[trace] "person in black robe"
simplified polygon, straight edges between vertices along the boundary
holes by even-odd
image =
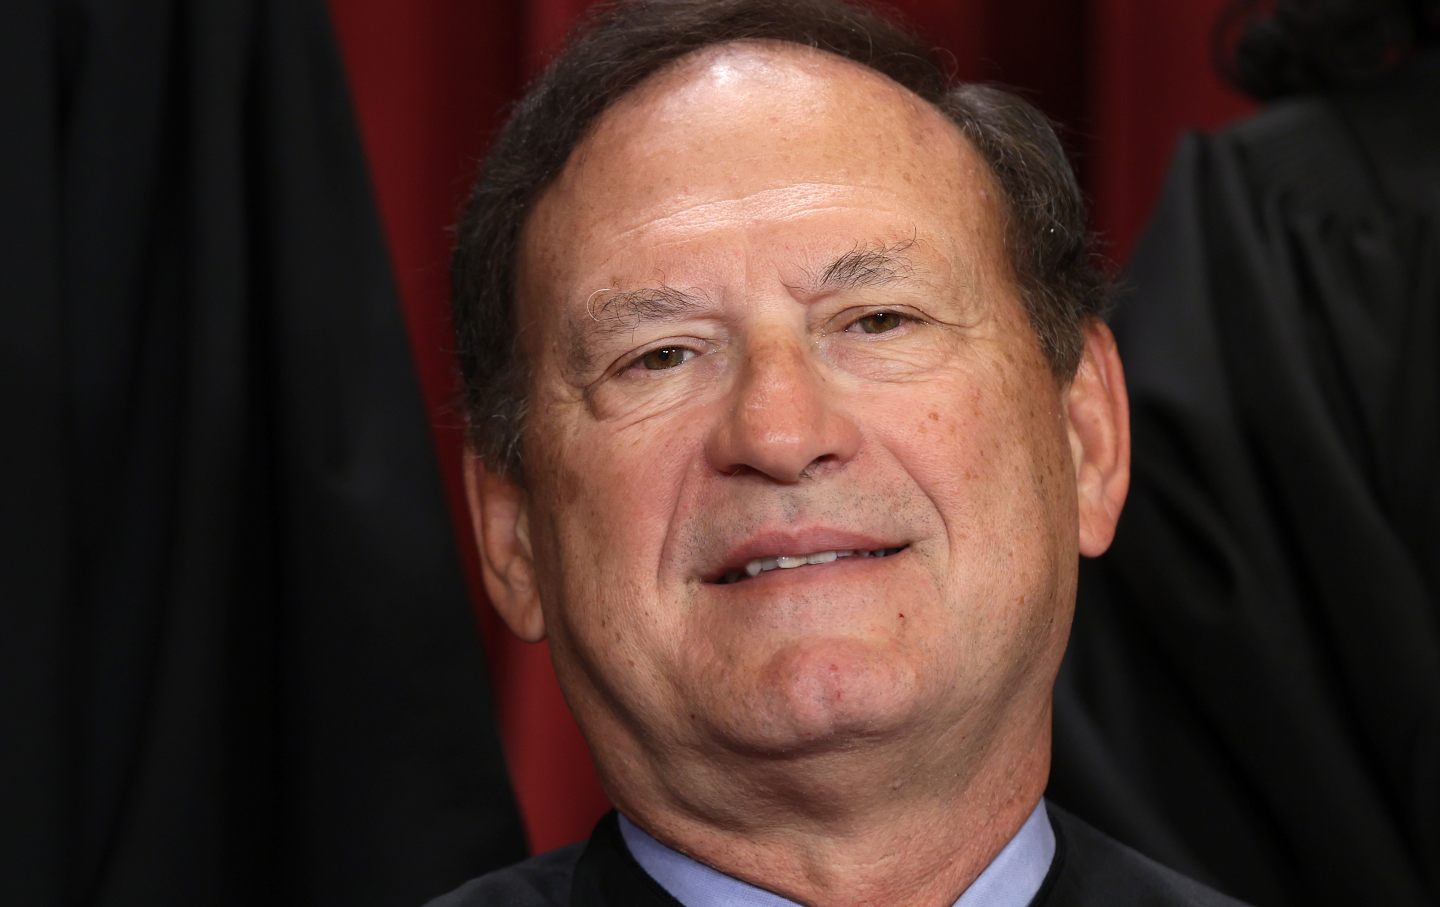
[[[1050,763],[1052,684],[1068,634],[1077,561],[1106,547],[1128,484],[1128,436],[1121,364],[1101,319],[1108,284],[1095,268],[1080,190],[1050,123],[1020,98],[987,86],[957,84],[928,46],[861,4],[832,0],[673,0],[614,4],[586,22],[516,106],[483,164],[457,235],[454,308],[472,451],[466,474],[487,592],[506,625],[524,640],[550,639],[555,670],[615,808],[587,843],[479,878],[434,905],[604,905],[755,903],[1232,905],[1238,903],[1137,855],[1041,799]]]
[[[210,0],[204,3],[23,1],[8,6],[0,38],[1,197],[0,246],[5,281],[0,388],[9,425],[0,448],[5,504],[0,513],[0,903],[8,905],[414,905],[482,870],[523,856],[523,840],[495,736],[477,633],[335,47],[319,0]]]
[[[628,849],[618,823],[616,812],[603,817],[588,841],[534,857],[520,865],[476,879],[426,906],[438,907],[687,907],[650,876]],[[1238,902],[1225,897],[1121,845],[1053,804],[1046,810],[1055,835],[1056,850],[1048,871],[1027,907],[1110,907],[1114,905],[1144,905],[1148,907],[1244,907]],[[959,907],[1005,903],[992,891],[987,897],[966,900],[962,895]]]
[[[1088,820],[1157,859],[1259,904],[1440,904],[1440,483],[1440,130],[1436,3],[1286,5],[1252,25],[1239,42],[1237,80],[1273,102],[1252,119],[1215,135],[1188,137],[1176,153],[1167,187],[1127,273],[1130,291],[1114,320],[1131,387],[1135,471],[1129,502],[1111,553],[1083,567],[1074,636],[1057,692],[1056,763],[1049,794]]]

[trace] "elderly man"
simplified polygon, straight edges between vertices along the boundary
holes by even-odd
[[[1048,124],[1021,101],[989,88],[952,87],[923,46],[872,13],[835,2],[699,1],[621,4],[588,23],[520,104],[487,160],[458,237],[456,311],[474,454],[467,475],[488,593],[508,626],[526,640],[549,638],[559,679],[616,808],[587,843],[472,882],[439,904],[1210,904],[1231,902],[1124,849],[1042,801],[1049,765],[1052,687],[1071,623],[1078,558],[1107,548],[1127,489],[1126,397],[1073,178]]]

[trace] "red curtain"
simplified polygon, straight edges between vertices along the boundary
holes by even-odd
[[[539,851],[582,839],[608,804],[600,792],[583,741],[563,705],[544,645],[528,646],[511,639],[483,601],[460,480],[461,418],[455,408],[447,305],[450,228],[487,142],[510,104],[556,48],[586,0],[329,0],[343,53],[424,391],[426,395],[461,549],[466,558],[495,686],[501,736],[533,850]],[[1223,0],[1184,0],[1163,4],[1132,0],[899,0],[895,4],[922,32],[954,55],[960,78],[1000,82],[1018,89],[1058,121],[1093,205],[1093,223],[1107,241],[1111,261],[1122,264],[1159,190],[1172,146],[1185,130],[1214,128],[1246,112],[1249,104],[1222,85],[1211,67],[1209,34]]]

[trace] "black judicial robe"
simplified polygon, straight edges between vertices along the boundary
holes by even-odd
[[[494,732],[475,625],[342,74],[321,0],[13,0],[0,24],[0,316],[0,484],[0,904],[22,907],[310,904],[413,905],[486,869],[522,858],[525,846]]]
[[[624,844],[614,812],[602,819],[587,844],[571,846],[478,879],[431,903],[428,907],[680,907],[678,903],[638,865]],[[1032,907],[1230,907],[1240,904],[1161,866],[1110,839],[1052,804],[1048,810],[1056,838],[1056,854],[1042,888],[1031,903]]]
[[[1330,95],[1289,99],[1220,134],[1186,139],[1177,153],[1167,188],[1126,278],[1133,289],[1114,319],[1133,402],[1134,482],[1112,552],[1082,568],[1075,632],[1057,690],[1055,757],[1050,796],[1118,839],[1182,871],[1259,904],[1440,904],[1440,319],[1440,58],[1431,53],[1378,83]]]

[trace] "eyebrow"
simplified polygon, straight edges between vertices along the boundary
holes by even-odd
[[[642,323],[665,323],[681,320],[709,307],[709,300],[701,292],[664,285],[628,290],[599,289],[592,293],[585,306],[587,316],[575,322],[568,358],[568,367],[575,373],[588,372],[594,365],[587,341],[596,336],[608,336],[633,331]]]
[[[606,289],[596,291],[587,302],[586,309],[591,320],[607,326],[606,330],[623,330],[636,321],[672,321],[685,317],[706,306],[708,301],[704,295],[694,290],[686,290],[666,285],[622,291]]]
[[[666,323],[682,320],[711,307],[710,300],[700,291],[662,284],[657,286],[623,290],[604,288],[594,291],[585,304],[586,317],[574,321],[567,359],[568,369],[575,374],[585,374],[593,370],[594,362],[589,342],[598,336],[603,337],[634,331],[643,323]],[[910,278],[917,268],[908,251],[917,244],[914,237],[898,241],[858,244],[835,258],[816,276],[809,276],[806,286],[789,288],[813,294],[890,285]]]
[[[907,252],[916,244],[913,238],[890,243],[876,243],[864,246],[858,245],[834,259],[805,289],[812,293],[818,293],[889,285],[909,278],[917,268]]]

